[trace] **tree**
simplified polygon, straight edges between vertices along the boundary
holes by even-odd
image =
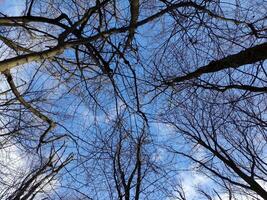
[[[16,164],[23,155],[30,158],[24,174],[17,169],[12,169],[9,162],[0,160],[6,170],[0,171],[1,178],[10,173],[12,184],[4,179],[0,183],[2,199],[119,199],[124,200],[137,199],[222,199],[226,197],[230,199],[267,199],[266,178],[266,131],[265,106],[266,78],[265,61],[267,57],[266,30],[266,10],[267,4],[264,0],[252,1],[235,1],[197,0],[193,1],[169,0],[148,1],[144,0],[119,1],[109,0],[81,1],[71,0],[26,0],[19,16],[13,16],[8,13],[0,12],[1,92],[1,121],[0,148],[3,155],[11,155],[18,152]],[[203,175],[209,181],[208,185],[199,185],[198,192],[191,197],[181,176],[184,170]]]

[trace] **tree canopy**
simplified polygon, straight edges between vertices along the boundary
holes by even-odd
[[[121,200],[191,200],[196,199],[219,200],[233,199],[252,200],[267,199],[267,103],[266,99],[267,85],[266,61],[267,57],[267,2],[263,0],[125,0],[27,0],[19,1],[0,1],[0,82],[0,199],[13,200],[37,200],[41,199],[62,200],[104,200],[108,199]]]

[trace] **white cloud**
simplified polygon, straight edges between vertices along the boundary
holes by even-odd
[[[188,199],[188,200],[192,199],[197,198],[199,194],[198,193],[197,188],[201,186],[204,186],[210,184],[210,180],[206,177],[205,176],[195,172],[186,172],[181,175],[182,183],[183,188],[186,196]]]
[[[11,188],[15,189],[15,187],[19,182],[21,179],[25,174],[27,170],[27,157],[23,157],[21,153],[19,148],[15,145],[8,142],[3,145],[3,141],[1,139],[0,141],[0,146],[1,144],[0,153],[0,196],[7,192],[8,193],[13,191],[9,189]]]
[[[23,148],[18,145],[13,144],[10,142],[3,142],[3,137],[0,137],[0,197],[6,197],[13,193],[20,184],[23,179],[29,174],[33,163],[36,163],[37,158],[33,155],[26,152]],[[39,190],[46,194],[53,192],[59,186],[59,182],[55,177],[48,183],[46,179],[40,187],[39,186]],[[42,179],[46,174],[39,176],[37,182]],[[44,195],[40,194],[36,196],[36,200]]]

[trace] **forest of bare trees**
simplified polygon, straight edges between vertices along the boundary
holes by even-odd
[[[267,200],[267,98],[267,71],[265,59],[267,59],[267,0],[261,0],[6,0],[0,2],[0,178],[0,199],[7,200],[208,200]]]

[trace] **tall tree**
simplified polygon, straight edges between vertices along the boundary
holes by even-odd
[[[266,17],[267,3],[263,0],[250,1],[246,0],[221,1],[213,0],[157,0],[153,1],[141,0],[24,0],[18,15],[2,11],[0,15],[0,70],[1,76],[0,111],[0,150],[1,154],[14,159],[0,159],[0,165],[5,169],[0,171],[0,194],[2,199],[119,199],[124,200],[137,199],[242,199],[267,199],[266,173],[266,109],[265,94],[267,90],[265,63],[267,57],[266,30]],[[192,195],[187,188],[184,171],[197,174],[205,177],[206,183],[198,186]],[[6,1],[3,5],[7,9],[11,2]]]

